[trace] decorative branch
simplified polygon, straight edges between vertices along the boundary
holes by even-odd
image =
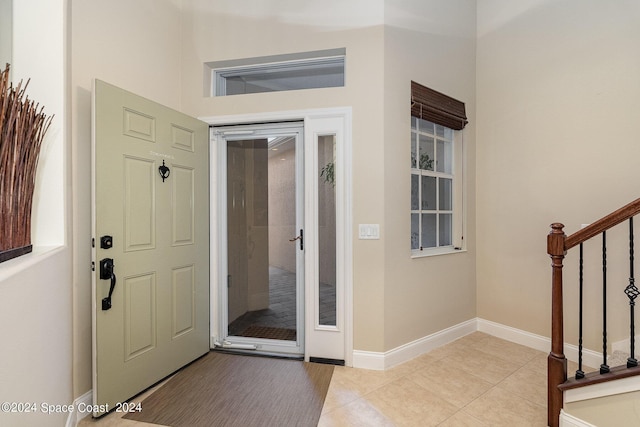
[[[37,164],[43,139],[52,121],[53,116],[46,116],[43,112],[44,108],[24,95],[29,82],[23,85],[22,81],[14,88],[9,78],[10,65],[6,64],[5,70],[0,73],[0,261],[7,259],[2,257],[3,252],[26,247],[31,247],[31,214]]]

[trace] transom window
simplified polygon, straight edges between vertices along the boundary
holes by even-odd
[[[224,96],[270,92],[320,88],[341,87],[345,86],[345,68],[346,48],[339,48],[327,50],[278,55],[271,56],[205,63],[206,68],[211,74],[212,96]]]
[[[453,158],[453,130],[429,121],[412,117],[411,122],[411,249],[420,251],[428,248],[451,247],[453,243],[453,195],[454,181]]]

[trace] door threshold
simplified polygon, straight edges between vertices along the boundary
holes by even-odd
[[[341,359],[319,358],[321,357],[310,357],[309,361],[313,363],[327,364],[331,365],[340,366],[345,366],[345,361]]]
[[[211,351],[216,352],[228,354],[242,355],[247,356],[253,356],[273,358],[279,359],[298,360],[304,360],[304,356],[297,354],[288,354],[282,353],[268,352],[257,350],[252,350],[232,349],[216,347],[211,349]]]

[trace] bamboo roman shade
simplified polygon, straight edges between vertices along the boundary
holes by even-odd
[[[441,93],[412,81],[411,84],[411,115],[455,130],[462,130],[468,122],[467,120],[464,103]]]

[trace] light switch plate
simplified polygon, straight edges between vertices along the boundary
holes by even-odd
[[[375,240],[380,239],[380,228],[379,224],[359,224],[359,239],[364,240]]]

